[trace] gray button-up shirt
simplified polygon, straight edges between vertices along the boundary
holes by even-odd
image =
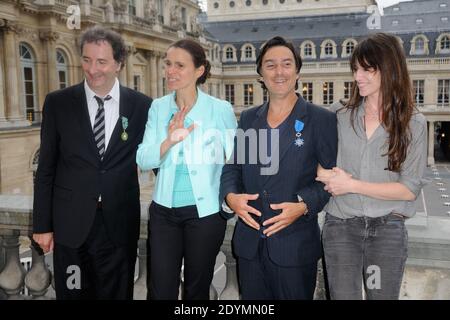
[[[400,172],[387,171],[388,163],[388,156],[386,155],[388,147],[388,135],[383,126],[379,126],[368,140],[367,139],[364,122],[365,108],[363,102],[360,107],[355,111],[354,128],[352,126],[350,120],[351,111],[345,108],[337,112],[338,130],[338,148],[337,165],[348,173],[352,174],[353,178],[368,182],[380,183],[397,182],[404,184],[412,193],[418,196],[426,181],[424,177],[427,155],[427,124],[426,119],[419,111],[413,115],[410,121],[410,127],[412,138],[408,149],[406,158],[402,165]],[[372,217],[380,217],[393,212],[400,213],[407,217],[412,217],[416,212],[415,201],[391,200],[381,200],[358,194],[352,193],[331,198],[324,210],[334,216],[344,219],[363,216]],[[332,105],[332,110],[336,111],[343,106],[339,103]]]

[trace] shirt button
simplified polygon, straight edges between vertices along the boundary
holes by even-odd
[[[101,170],[100,173],[102,174],[104,174],[108,171],[106,170]]]
[[[197,198],[198,201],[200,201],[204,200],[204,197],[201,197]]]
[[[192,175],[196,175],[197,173],[197,171],[196,170],[192,170],[191,173]]]

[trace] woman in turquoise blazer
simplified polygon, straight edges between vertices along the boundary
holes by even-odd
[[[204,83],[209,75],[210,65],[201,46],[192,40],[181,40],[169,46],[164,61],[167,86],[173,93],[153,101],[149,114],[143,141],[139,146],[137,153],[137,163],[142,170],[158,169],[152,203],[149,210],[149,243],[150,255],[149,276],[149,299],[177,299],[179,295],[181,265],[184,258],[184,291],[182,295],[184,299],[209,299],[209,288],[213,277],[215,261],[225,234],[226,222],[219,214],[219,193],[220,177],[223,165],[230,156],[233,149],[233,140],[237,123],[231,104],[206,94],[199,89],[198,85]]]

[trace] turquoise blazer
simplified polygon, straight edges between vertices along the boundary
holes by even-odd
[[[230,103],[208,95],[198,89],[198,95],[196,103],[186,116],[184,124],[196,123],[196,128],[190,133],[186,139],[170,148],[161,160],[160,153],[160,145],[166,139],[168,132],[168,125],[172,117],[178,110],[175,100],[175,93],[153,100],[150,110],[142,143],[138,147],[136,159],[138,166],[144,171],[159,168],[153,194],[153,201],[168,208],[172,208],[172,202],[176,165],[181,162],[179,154],[183,152],[188,169],[199,217],[204,217],[220,211],[219,194],[220,178],[223,165],[230,157],[233,150],[234,137],[237,125],[237,121]]]

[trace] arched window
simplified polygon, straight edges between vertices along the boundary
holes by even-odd
[[[346,53],[349,57],[352,54],[355,46],[353,42],[351,41],[350,41],[346,44],[345,51],[346,49]]]
[[[425,42],[423,38],[417,38],[415,42],[414,48],[416,53],[423,53],[424,51]]]
[[[446,54],[450,53],[450,33],[442,33],[436,40],[436,46],[435,53],[438,54]]]
[[[36,82],[35,67],[36,61],[33,53],[29,46],[23,43],[20,43],[19,46],[21,68],[22,82],[22,101],[25,111],[27,119],[32,122],[41,120],[37,116],[37,109]]]
[[[300,54],[302,58],[307,59],[316,59],[315,46],[313,42],[309,40],[305,40],[300,46]]]
[[[245,49],[245,58],[247,59],[251,59],[253,54],[253,50],[251,46],[246,46]]]
[[[352,39],[346,39],[342,44],[342,55],[341,53],[342,58],[347,58],[351,56],[356,46],[357,42],[356,40]]]
[[[329,39],[327,39],[323,41],[321,45],[321,53],[320,57],[323,58],[337,58],[336,48],[336,44],[333,40]]]
[[[66,56],[63,51],[62,51],[58,49],[56,52],[57,68],[57,77],[60,89],[66,88],[68,85],[68,75],[67,60]]]
[[[444,36],[443,38],[442,36],[440,43],[440,47],[441,51],[449,51],[450,49],[450,37],[448,36]]]
[[[311,57],[312,55],[312,45],[308,43],[306,45],[305,43],[304,50],[304,56],[307,57]]]
[[[333,45],[330,43],[326,43],[325,48],[325,56],[332,56],[333,54]]]
[[[228,47],[226,50],[226,60],[233,60],[234,58],[234,51],[232,47]]]

